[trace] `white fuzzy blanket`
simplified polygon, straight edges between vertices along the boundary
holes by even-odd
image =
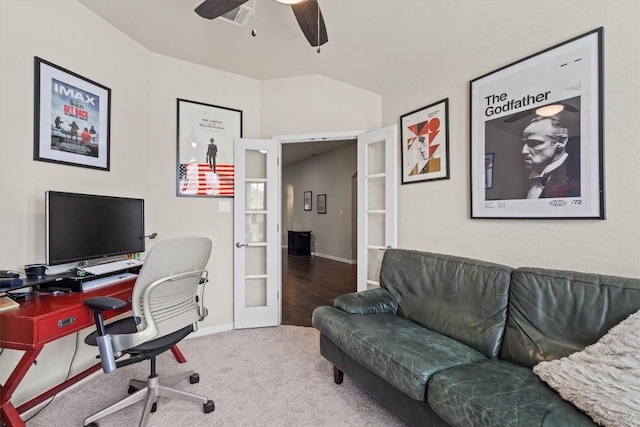
[[[533,368],[534,373],[558,392],[566,400],[570,402],[593,418],[598,424],[609,427],[616,426],[640,426],[640,311],[631,315],[622,322],[614,327],[596,343],[587,347],[582,351],[558,360],[540,363]]]

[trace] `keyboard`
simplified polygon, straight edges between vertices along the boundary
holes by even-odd
[[[122,282],[133,278],[137,278],[137,274],[127,273],[120,273],[115,275],[102,277],[81,282],[82,291],[88,291],[107,286]]]
[[[141,266],[144,263],[140,260],[136,259],[126,259],[123,260],[105,263],[83,268],[86,272],[95,275],[101,275],[120,271]]]

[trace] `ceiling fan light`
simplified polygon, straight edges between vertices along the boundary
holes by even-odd
[[[277,2],[282,4],[286,4],[289,5],[301,3],[307,0],[274,0]]]
[[[564,110],[564,106],[561,104],[549,104],[551,105],[544,106],[537,109],[536,110],[536,114],[540,116],[547,116],[545,117],[553,116],[558,113]]]

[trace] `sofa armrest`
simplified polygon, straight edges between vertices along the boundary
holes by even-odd
[[[394,296],[387,290],[383,288],[375,288],[359,292],[349,293],[337,297],[334,301],[334,306],[348,313],[357,314],[378,314],[387,313],[396,314],[398,308],[398,304]]]

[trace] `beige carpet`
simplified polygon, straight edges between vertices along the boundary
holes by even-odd
[[[176,364],[169,351],[158,358],[159,375],[192,369],[200,374],[200,383],[191,385],[186,380],[177,387],[209,397],[216,405],[215,412],[203,414],[201,404],[160,398],[157,413],[151,414],[149,425],[166,427],[181,426],[399,426],[406,425],[345,376],[344,384],[336,385],[333,381],[332,365],[319,355],[318,331],[313,328],[290,326],[232,331],[186,340],[179,345],[188,361],[183,365]],[[81,426],[84,418],[127,395],[128,378],[145,379],[148,375],[148,361],[116,370],[110,375],[102,374],[55,398],[52,403],[27,423],[27,427],[52,427]],[[140,403],[100,421],[100,427],[121,427],[137,425],[142,408]]]

